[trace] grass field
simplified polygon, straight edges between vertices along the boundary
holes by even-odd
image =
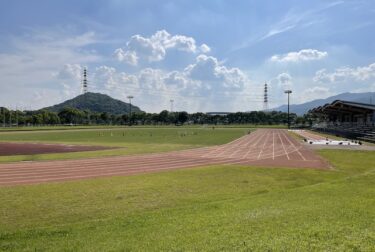
[[[5,132],[0,133],[0,141],[33,142],[61,143],[68,144],[98,145],[120,147],[115,149],[107,150],[85,152],[54,154],[29,155],[7,156],[0,156],[0,162],[42,160],[69,159],[133,154],[159,152],[185,149],[204,146],[222,144],[229,142],[247,133],[251,129],[247,128],[218,128],[212,129],[212,127],[204,128],[184,128],[180,127],[164,128],[160,127],[154,128],[144,128],[134,127],[132,128],[94,129],[64,130],[49,131]]]
[[[125,125],[89,125],[91,126],[86,125],[66,126],[63,125],[59,126],[23,126],[3,127],[2,128],[0,124],[0,132],[11,132],[34,131],[43,131],[64,130],[68,130],[91,129],[114,129],[145,128],[180,128],[180,126],[168,125],[134,125],[130,127]],[[287,126],[282,124],[280,125],[271,125],[249,124],[232,124],[228,125],[184,125],[183,128],[200,128],[204,127],[211,128],[213,127],[218,128],[287,128]]]
[[[254,168],[239,166],[215,166],[125,177],[118,177],[72,182],[0,188],[0,251],[38,251],[43,250],[70,251],[158,251],[163,250],[176,251],[216,251],[220,250],[233,251],[243,251],[247,250],[266,251],[373,251],[375,247],[375,156],[373,152],[324,150],[320,153],[333,164],[335,169],[327,171],[304,169],[288,169]]]

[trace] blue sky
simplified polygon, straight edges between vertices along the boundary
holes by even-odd
[[[80,77],[84,65],[89,70],[89,91],[108,94],[124,101],[127,95],[134,95],[134,103],[149,112],[158,112],[169,107],[172,98],[175,110],[200,111],[245,111],[262,109],[263,85],[266,81],[269,85],[269,108],[285,103],[284,89],[293,89],[292,102],[298,103],[346,92],[360,92],[375,91],[375,44],[373,38],[375,23],[375,2],[358,0],[348,1],[228,1],[128,1],[124,0],[88,1],[51,1],[43,0],[33,1],[3,0],[0,5],[0,106],[25,109],[45,107],[81,94]]]

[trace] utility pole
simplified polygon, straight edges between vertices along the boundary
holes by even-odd
[[[290,105],[290,94],[293,92],[290,90],[285,90],[284,93],[286,93],[288,97],[288,129],[290,129],[290,107],[289,109]]]
[[[170,112],[173,112],[173,105],[174,101],[172,98],[170,101],[171,105]]]
[[[129,106],[130,104],[129,111],[129,126],[131,126],[132,109],[131,100],[131,99],[135,98],[133,97],[135,96],[130,95],[126,97],[129,99]]]

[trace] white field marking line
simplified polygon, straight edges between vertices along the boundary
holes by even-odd
[[[267,142],[269,135],[269,133],[267,133],[266,136],[264,143],[258,155],[257,159],[259,160],[263,151],[264,148]]]
[[[272,131],[273,138],[273,142],[272,149],[273,147],[272,156],[273,161],[275,158],[275,153],[274,148],[275,142],[274,135],[274,131]]]
[[[180,169],[196,167],[198,165],[191,164],[190,165],[182,167],[176,167],[172,168],[168,167],[164,168],[157,168],[145,170],[129,171],[125,171],[117,173],[96,174],[88,175],[73,175],[63,177],[41,178],[35,178],[19,180],[16,180],[4,182],[0,181],[0,185],[11,185],[23,183],[27,183],[31,184],[34,183],[53,182],[69,180],[76,179],[86,179],[100,177],[106,177],[123,175],[127,175],[140,174],[146,172],[161,171],[163,170]],[[222,162],[224,163],[219,163],[222,164],[232,164],[230,163]]]
[[[64,175],[75,175],[79,174],[87,176],[97,174],[117,173],[121,173],[125,171],[138,171],[146,171],[154,169],[169,167],[170,168],[179,167],[183,167],[191,165],[205,165],[218,164],[224,161],[219,159],[217,160],[193,160],[173,161],[162,163],[152,166],[152,164],[147,165],[141,164],[135,164],[127,166],[121,166],[113,167],[109,168],[103,165],[99,166],[94,166],[89,169],[86,168],[72,167],[72,169],[60,170],[46,170],[35,172],[22,172],[3,174],[1,175],[0,182],[3,182],[8,180],[12,180],[16,177],[26,178],[48,177],[52,177]],[[230,160],[224,160],[227,162]]]
[[[240,162],[251,162],[258,161],[255,159],[245,159],[241,158],[240,160],[239,158]],[[285,152],[281,149],[280,151],[283,153],[277,154],[280,152],[276,151],[275,158],[283,156],[285,156]],[[263,155],[263,157],[259,159],[259,160],[263,160],[271,158],[271,157],[272,156],[268,157],[269,154],[265,155]],[[294,149],[293,151],[289,152],[289,154],[296,152]],[[306,160],[309,161],[319,161],[317,160]],[[296,160],[299,161],[304,162],[301,160]],[[232,162],[236,162],[238,161],[234,161]],[[234,159],[237,160],[239,159]]]
[[[229,157],[231,158],[236,154],[241,151],[246,151],[246,149],[251,143],[254,138],[256,139],[259,136],[251,137],[250,138],[250,134],[249,136],[246,140],[247,143],[241,146],[238,146],[237,150],[232,153]]]
[[[246,136],[242,136],[242,137],[236,139],[228,143],[217,146],[217,148],[213,150],[202,156],[203,157],[213,156],[214,153],[220,151],[220,150],[225,148],[226,147],[231,145],[236,142],[242,140],[240,139]]]
[[[184,157],[193,157],[193,155],[197,155],[199,157],[203,157],[203,155],[205,155],[210,151],[212,151],[216,149],[216,147],[206,147],[208,148],[203,148],[187,150],[178,152],[175,152],[172,154],[177,156]]]
[[[285,155],[286,155],[288,160],[290,160],[289,156],[286,150],[282,140],[280,136],[279,132],[277,133],[280,140],[285,153]]]
[[[144,167],[155,166],[165,166],[174,164],[175,165],[182,165],[190,163],[209,162],[214,162],[217,160],[205,159],[201,159],[195,160],[191,159],[187,160],[182,160],[177,159],[173,160],[168,160],[157,162],[157,160],[153,162],[148,162],[123,164],[119,163],[116,165],[109,166],[104,164],[99,165],[95,164],[89,167],[84,166],[84,167],[78,165],[64,168],[63,169],[59,169],[47,167],[42,168],[29,171],[25,170],[21,171],[17,170],[13,171],[3,172],[0,173],[0,181],[1,177],[18,176],[16,175],[23,176],[29,174],[35,175],[39,175],[55,173],[63,173],[67,172],[71,173],[103,171],[119,171],[136,168],[149,169]]]
[[[248,136],[245,136],[240,139],[242,140],[236,143],[238,144],[233,144],[229,146],[224,146],[228,148],[225,148],[220,152],[215,155],[212,156],[215,157],[222,156],[226,155],[229,155],[233,153],[232,151],[233,149],[237,149],[241,147],[243,142],[244,143],[247,140]]]
[[[137,159],[125,159],[116,161],[108,162],[101,162],[97,161],[91,162],[82,162],[79,160],[74,163],[70,163],[69,165],[61,164],[54,165],[53,163],[45,163],[41,162],[39,163],[35,163],[23,164],[23,167],[12,166],[11,164],[6,167],[2,167],[0,170],[0,175],[9,172],[27,172],[51,170],[57,170],[82,169],[92,169],[95,167],[100,167],[102,166],[110,168],[113,167],[122,167],[136,164],[147,165],[161,164],[178,161],[179,162],[183,161],[200,160],[211,160],[210,158],[184,157],[183,159],[176,155],[167,157],[163,156],[159,157],[149,158],[144,157]]]
[[[249,149],[246,153],[246,154],[241,157],[243,158],[248,158],[248,156],[252,151],[253,149],[254,151],[255,147],[262,138],[266,133],[264,132],[261,133],[263,134],[259,133],[256,139],[256,142],[251,145]]]
[[[299,150],[301,147],[300,148],[296,148],[298,147],[290,140],[288,135],[286,135],[288,134],[284,132],[281,134],[284,134],[284,136],[288,141],[292,146],[293,144],[293,146],[297,152],[301,157],[305,162],[306,160],[306,159]]]

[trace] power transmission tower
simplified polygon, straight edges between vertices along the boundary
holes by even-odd
[[[88,86],[87,73],[87,69],[85,66],[83,70],[81,85],[82,83],[82,93],[84,94],[88,92]]]
[[[269,107],[268,109],[268,86],[266,82],[264,85],[264,94],[263,107],[263,111],[268,111]]]

